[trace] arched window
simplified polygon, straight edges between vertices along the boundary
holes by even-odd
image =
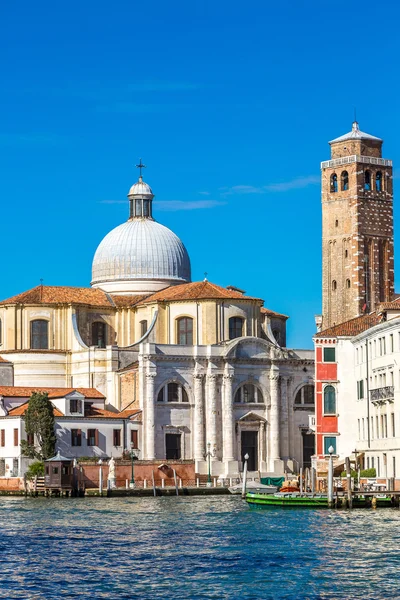
[[[251,384],[244,384],[236,391],[234,399],[234,403],[264,403],[264,399],[261,390],[256,387],[255,385]]]
[[[337,287],[337,283],[336,280],[333,280],[332,283],[332,290],[335,291],[336,291]]]
[[[348,258],[348,251],[346,248],[344,255],[345,253],[345,258]]]
[[[101,321],[93,322],[92,325],[91,346],[96,346],[100,348],[106,348],[106,324]]]
[[[371,189],[371,172],[368,170],[366,170],[364,174],[364,189],[368,191],[372,190]]]
[[[335,173],[331,175],[330,182],[330,189],[331,193],[336,193],[338,190],[338,179],[336,174]]]
[[[376,174],[375,184],[376,190],[377,191],[382,191],[382,172],[378,171]]]
[[[341,175],[341,190],[344,191],[348,190],[349,188],[349,176],[347,171],[343,171]]]
[[[348,290],[351,286],[351,284],[350,279],[346,279],[346,287]]]
[[[229,319],[229,339],[231,340],[243,336],[243,319],[239,317],[232,317],[230,318]]]
[[[331,385],[327,385],[324,389],[324,414],[336,414],[336,393],[335,388]]]
[[[314,385],[308,384],[300,388],[297,393],[295,399],[295,406],[314,406],[315,402],[314,395]]]
[[[48,321],[40,319],[31,321],[30,328],[30,337],[31,335],[30,344],[30,349],[48,349]]]
[[[177,320],[177,343],[180,345],[193,345],[193,319],[189,317],[182,317]]]
[[[144,320],[140,321],[140,337],[143,337],[147,331],[148,327],[147,324],[147,320]]]
[[[182,385],[174,382],[171,382],[162,387],[158,394],[157,401],[160,402],[175,402],[188,403],[188,396],[186,391]]]

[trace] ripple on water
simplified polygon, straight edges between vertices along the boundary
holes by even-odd
[[[397,541],[400,527],[400,512],[393,509],[372,511],[250,510],[238,497],[220,497],[93,499],[36,499],[0,498],[0,598],[54,599],[59,598],[141,598],[268,599],[387,598],[400,598],[400,567]]]

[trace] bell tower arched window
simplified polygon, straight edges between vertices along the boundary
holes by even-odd
[[[100,348],[106,348],[106,323],[99,321],[92,323],[92,328],[91,345],[96,346]]]
[[[243,336],[243,324],[244,320],[240,317],[233,317],[229,318],[229,339],[231,340]]]
[[[336,193],[338,190],[338,179],[336,174],[335,173],[331,175],[330,180],[330,189],[331,193]]]
[[[376,174],[375,183],[375,187],[378,192],[382,191],[382,172],[380,171],[379,170]]]
[[[193,319],[189,317],[182,317],[177,320],[177,343],[180,345],[193,345]]]
[[[341,175],[341,190],[344,191],[348,190],[349,188],[349,176],[347,171],[343,171]]]
[[[336,291],[337,287],[337,283],[336,280],[333,280],[332,283],[332,291]]]
[[[368,170],[366,170],[364,174],[364,188],[366,191],[370,191],[371,189],[371,172]]]
[[[32,320],[30,326],[30,349],[48,349],[48,328],[49,326],[48,321],[42,319]]]

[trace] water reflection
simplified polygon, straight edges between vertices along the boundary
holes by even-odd
[[[30,499],[12,498],[0,499],[0,598],[52,599],[57,598],[241,598],[245,599],[392,598],[400,597],[399,558],[397,548],[400,513],[395,509],[340,511],[279,510],[251,510],[237,497],[183,498],[77,499]]]

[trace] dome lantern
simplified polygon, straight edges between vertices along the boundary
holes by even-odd
[[[142,158],[136,167],[140,169],[140,173],[138,181],[129,190],[128,196],[130,203],[130,219],[139,218],[147,218],[152,219],[152,202],[154,195],[150,186],[143,181],[142,173],[142,169],[147,167],[142,162]]]

